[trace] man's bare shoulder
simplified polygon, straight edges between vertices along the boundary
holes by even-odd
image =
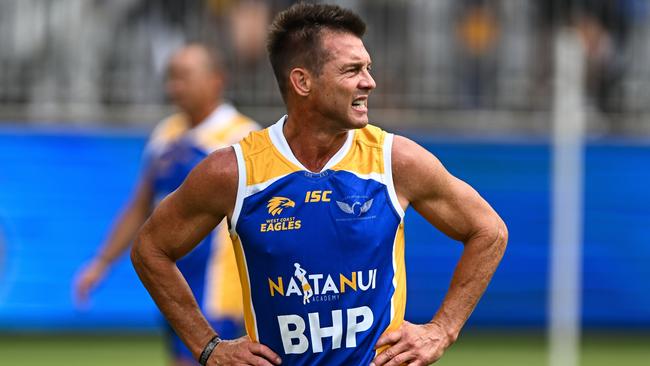
[[[229,146],[216,150],[208,155],[200,165],[203,165],[204,174],[206,174],[208,179],[215,179],[221,182],[224,181],[233,181],[237,183],[238,170],[236,154],[233,147]]]
[[[397,168],[397,170],[409,169],[418,165],[418,156],[428,152],[418,144],[410,139],[400,135],[394,135],[392,150],[392,157],[393,169]]]
[[[440,187],[445,181],[449,174],[439,160],[430,152],[412,140],[402,136],[395,135],[393,140],[392,153],[392,163],[393,177],[398,194],[406,198],[409,202],[413,202],[423,197],[429,196],[436,191],[435,187]]]

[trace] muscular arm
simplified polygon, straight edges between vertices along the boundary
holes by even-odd
[[[210,339],[216,334],[203,315],[187,283],[174,263],[194,248],[225,216],[231,217],[236,197],[238,176],[236,159],[233,148],[225,148],[215,152],[195,167],[178,189],[163,200],[140,230],[131,252],[131,257],[134,267],[140,278],[161,311],[179,336],[197,358]],[[210,360],[213,366],[218,358],[221,364],[233,364],[237,363],[271,365],[267,360],[275,361],[279,358],[268,348],[245,339],[219,344]]]
[[[141,225],[144,223],[150,212],[153,198],[153,188],[150,180],[146,176],[140,180],[137,186],[135,192],[127,205],[116,221],[106,240],[97,253],[82,269],[76,277],[74,286],[75,296],[78,304],[84,304],[87,300],[88,296],[91,291],[102,279],[112,263],[116,261],[127,249]]]
[[[189,287],[175,264],[177,260],[190,251],[229,213],[235,199],[237,183],[236,161],[232,149],[224,149],[212,154],[195,168],[180,187],[162,201],[142,227],[136,239],[131,252],[131,258],[135,269],[143,283],[162,312],[180,337],[187,343],[188,347],[194,354],[198,354],[215,333],[201,313]]]
[[[402,347],[412,354],[402,356],[425,361],[421,364],[427,364],[440,358],[445,349],[456,340],[460,331],[481,297],[492,277],[503,255],[507,241],[507,229],[500,217],[478,193],[467,184],[451,175],[433,155],[412,141],[395,135],[392,152],[394,182],[400,202],[404,208],[409,204],[430,223],[450,237],[463,243],[464,249],[455,270],[447,293],[440,307],[430,323],[419,328],[409,323],[400,331],[384,335],[377,345],[393,344],[393,351],[389,348],[385,357],[379,358],[377,364],[397,365],[400,359],[394,360],[402,351]],[[407,343],[414,343],[398,346],[401,338]],[[405,333],[411,333],[409,338]]]
[[[439,161],[426,150],[413,142],[398,136],[394,142],[394,173],[398,197],[408,200],[415,210],[437,228],[450,237],[463,243],[464,247],[463,253],[454,272],[448,292],[439,310],[433,319],[445,329],[454,341],[485,290],[503,255],[507,241],[507,229],[500,217],[474,189],[464,182],[448,173]]]

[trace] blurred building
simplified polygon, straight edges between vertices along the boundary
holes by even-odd
[[[550,1],[518,0],[419,0],[397,1],[341,0],[336,2],[357,10],[368,22],[367,46],[374,60],[374,72],[379,86],[371,101],[374,120],[381,124],[438,128],[448,130],[502,130],[546,133],[548,119],[539,116],[549,109],[552,74],[552,40],[556,26],[571,24],[581,31],[588,52],[587,87],[593,111],[591,127],[595,132],[649,132],[650,66],[645,60],[650,56],[648,10],[648,0],[572,0]],[[202,0],[198,1],[140,0],[93,1],[85,0],[2,0],[0,6],[0,120],[44,120],[92,122],[150,123],[166,111],[162,87],[163,65],[172,50],[188,40],[205,40],[225,49],[232,74],[227,95],[231,100],[262,121],[272,121],[283,108],[265,55],[264,40],[267,25],[273,14],[293,2],[289,0]]]

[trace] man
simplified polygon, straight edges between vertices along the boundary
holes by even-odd
[[[149,215],[151,208],[179,186],[193,167],[212,151],[233,144],[258,127],[253,121],[237,112],[234,107],[220,100],[225,80],[218,56],[209,48],[200,44],[191,44],[174,53],[170,61],[166,86],[168,93],[180,112],[164,120],[155,128],[146,147],[144,172],[129,203],[97,255],[80,271],[75,284],[75,292],[79,303],[84,303],[92,289],[100,283],[112,264],[128,247],[138,229]],[[241,291],[232,246],[228,238],[225,225],[211,232],[204,232],[205,236],[194,250],[178,262],[178,267],[214,328],[233,337],[241,336],[242,318]],[[170,329],[172,350],[177,365],[196,364],[190,352]]]
[[[250,365],[426,365],[439,359],[456,338],[490,280],[506,248],[507,230],[501,219],[471,187],[450,175],[436,158],[414,142],[368,125],[368,96],[376,85],[370,74],[371,60],[361,40],[366,24],[355,14],[336,6],[301,3],[279,14],[272,24],[268,44],[269,55],[289,114],[268,129],[253,133],[232,148],[219,150],[198,165],[179,189],[165,199],[142,228],[130,255],[137,273],[166,317],[202,364],[217,365],[243,364]],[[247,337],[222,341],[205,320],[173,262],[195,247],[197,240],[227,216],[242,280]],[[430,323],[418,325],[403,321],[406,299],[403,218],[409,204],[432,224],[465,245],[448,292]]]

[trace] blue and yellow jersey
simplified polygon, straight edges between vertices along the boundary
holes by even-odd
[[[256,123],[237,112],[235,108],[228,104],[223,104],[197,126],[192,128],[186,116],[182,114],[175,114],[164,120],[154,129],[145,151],[145,179],[149,179],[153,186],[155,205],[181,184],[192,169],[211,152],[238,142],[251,131],[259,129]],[[225,317],[242,318],[241,292],[234,255],[225,225],[223,222],[191,252],[177,262],[178,267],[188,282],[198,302],[208,318]]]
[[[243,291],[246,329],[252,339],[268,346],[281,356],[285,365],[368,365],[375,356],[374,345],[382,333],[395,329],[403,322],[406,294],[404,250],[403,210],[399,204],[393,184],[391,169],[391,149],[393,136],[372,125],[349,133],[345,143],[319,173],[310,172],[294,156],[282,132],[285,117],[267,129],[252,133],[238,144],[234,145],[239,171],[238,193],[231,224],[231,236],[235,249]]]

